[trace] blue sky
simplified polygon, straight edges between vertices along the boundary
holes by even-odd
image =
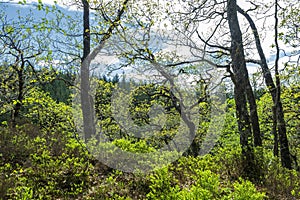
[[[17,15],[17,11],[19,11],[21,15],[25,15],[30,13],[30,9],[32,11],[33,15],[36,19],[38,19],[44,16],[45,16],[45,12],[36,10],[35,6],[29,4],[25,5],[20,5],[16,3],[11,4],[1,3],[0,4],[1,11],[3,8],[8,17],[8,19],[14,19]],[[270,44],[274,41],[272,32],[266,34],[268,39],[268,40],[263,43],[266,56],[269,62],[271,68],[274,63],[275,55],[270,48]],[[76,7],[69,8],[60,4],[58,4],[62,6],[60,7],[61,11],[67,15],[73,16],[75,18],[81,17],[80,11],[76,11]],[[256,65],[249,64],[248,68],[250,72],[252,72],[256,71]],[[53,5],[54,0],[43,0],[43,2],[49,5]],[[281,57],[282,57],[281,61],[286,61],[287,59],[288,58],[283,58],[285,54],[281,53]],[[36,4],[36,0],[27,0],[27,2],[31,3]],[[10,0],[0,0],[0,2],[7,2]],[[47,15],[47,17],[51,17],[51,13]],[[14,2],[19,2],[16,0],[11,0]],[[289,54],[289,50],[287,50],[287,54]],[[4,5],[8,7],[4,8]],[[53,14],[52,17],[54,17]],[[81,24],[78,25],[81,26]]]
[[[17,15],[18,10],[20,13],[20,15],[25,16],[25,15],[30,13],[31,10],[34,16],[34,17],[39,18],[44,16],[45,14],[45,12],[44,11],[40,11],[36,9],[36,5],[38,5],[34,2],[24,5],[16,3],[1,3],[2,2],[7,2],[4,0],[0,0],[0,5],[1,10],[5,10],[6,14],[8,17],[8,19],[13,18],[15,18]],[[79,13],[74,10],[68,9],[65,7],[59,6],[59,9],[64,13],[67,15],[75,15],[75,13]],[[48,16],[51,16],[51,13],[49,13]],[[51,5],[49,4],[45,4],[49,6]]]

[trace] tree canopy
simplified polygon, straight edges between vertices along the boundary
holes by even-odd
[[[292,0],[255,1],[218,0],[214,1],[196,0],[155,1],[151,0],[110,0],[20,1],[9,0],[0,2],[0,109],[0,199],[296,199],[300,198],[300,102],[299,71],[300,53],[299,44],[300,20],[299,16],[300,2]]]

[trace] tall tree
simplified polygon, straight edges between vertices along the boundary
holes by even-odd
[[[84,30],[83,37],[83,45],[84,45],[82,61],[81,66],[81,78],[80,82],[81,90],[81,101],[83,117],[83,124],[85,137],[85,141],[89,140],[95,132],[94,108],[94,104],[93,99],[89,94],[90,90],[90,66],[91,62],[100,52],[103,48],[107,40],[112,36],[114,31],[120,24],[121,18],[128,6],[130,0],[125,0],[121,3],[117,13],[115,17],[108,17],[107,13],[101,9],[103,17],[109,25],[106,31],[102,35],[102,37],[96,47],[91,51],[90,32],[89,12],[90,8],[88,0],[82,0],[83,6],[83,32]]]
[[[247,90],[249,78],[248,75],[248,71],[247,71],[243,44],[242,33],[240,29],[239,21],[237,15],[237,5],[236,0],[227,0],[227,14],[230,32],[231,38],[231,49],[232,67],[234,75],[232,78],[234,85],[234,97],[235,99],[237,116],[239,132],[240,132],[240,142],[242,146],[242,151],[244,156],[244,161],[245,173],[250,176],[255,173],[253,149],[252,144],[252,134],[250,120],[247,109]]]
[[[286,124],[284,118],[284,114],[280,96],[280,79],[278,69],[279,50],[277,48],[276,60],[275,64],[276,74],[275,73],[276,84],[274,83],[271,72],[268,66],[267,61],[261,43],[259,34],[254,21],[248,13],[239,7],[238,6],[238,11],[246,18],[252,30],[254,37],[257,51],[259,55],[260,59],[259,63],[261,67],[265,82],[266,85],[272,98],[273,104],[273,124],[274,144],[274,155],[277,156],[278,154],[278,141],[280,144],[280,153],[281,157],[282,165],[288,168],[291,168],[291,163],[286,130]],[[275,38],[278,38],[278,23],[275,26]],[[277,16],[277,10],[274,15]],[[278,42],[276,42],[276,46],[278,47]],[[277,140],[279,135],[279,141]]]
[[[81,91],[80,90],[81,98],[81,102],[83,118],[83,129],[85,136],[86,142],[93,135],[96,133],[95,127],[94,110],[93,105],[92,98],[89,93],[90,91],[90,81],[89,77],[90,73],[89,64],[84,63],[90,53],[91,46],[90,29],[90,10],[89,1],[87,0],[82,0],[83,8],[83,55],[82,57],[80,75],[81,79],[80,83]]]
[[[278,40],[279,35],[278,32],[279,21],[278,18],[278,0],[275,0],[275,11],[274,15],[275,19],[275,23],[274,27],[275,33],[275,42],[276,52],[275,67],[276,93],[274,105],[275,109],[275,112],[277,116],[277,124],[279,139],[280,149],[281,161],[283,166],[289,169],[293,168],[292,167],[291,158],[291,153],[290,155],[288,140],[286,132],[286,124],[284,119],[284,115],[283,108],[281,100],[281,84],[279,70],[279,64],[280,52]]]
[[[233,38],[228,34],[229,32],[227,25],[228,18],[226,18],[228,11],[227,1],[213,1],[215,2],[202,1],[196,5],[190,2],[184,3],[187,1],[180,1],[183,5],[184,9],[176,12],[171,15],[174,19],[170,19],[176,24],[174,25],[178,27],[182,26],[182,28],[177,28],[178,33],[182,35],[187,40],[183,40],[182,45],[189,46],[194,55],[203,58],[210,57],[214,61],[216,66],[224,68],[228,71],[231,76],[235,77],[235,74],[230,72],[230,66],[232,63],[232,58],[230,57],[231,51],[230,42]],[[247,73],[244,77],[246,81],[244,86],[246,100],[249,105],[249,110],[247,106],[247,111],[249,116],[250,126],[255,146],[262,146],[262,141],[255,98]],[[208,23],[215,25],[210,27],[209,27],[205,33],[201,34],[201,27]],[[247,39],[242,41],[244,44]]]

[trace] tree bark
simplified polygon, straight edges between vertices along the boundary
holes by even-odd
[[[82,0],[83,6],[83,54],[81,68],[81,79],[80,83],[81,89],[81,102],[83,118],[83,129],[85,137],[86,142],[96,133],[94,120],[94,104],[93,106],[92,98],[89,93],[90,89],[90,83],[89,74],[90,70],[88,65],[83,64],[88,56],[90,52],[90,33],[89,12],[89,5],[88,0]]]
[[[278,156],[278,138],[279,136],[280,152],[282,165],[288,168],[291,168],[291,161],[289,148],[287,136],[286,131],[286,122],[285,124],[283,109],[280,96],[280,80],[278,70],[279,50],[277,41],[275,41],[277,48],[277,53],[275,65],[276,73],[275,71],[276,86],[274,82],[264,54],[256,26],[252,19],[245,11],[238,7],[238,12],[242,14],[247,20],[252,30],[254,37],[256,45],[257,50],[259,54],[261,62],[260,65],[261,66],[266,85],[271,95],[274,106],[273,111],[273,126],[272,130],[274,135],[274,149],[273,151],[275,156]],[[275,40],[278,37],[277,28],[278,25],[275,25]],[[277,14],[277,10],[275,13],[275,19],[278,24]],[[275,5],[277,7],[277,0]],[[278,136],[277,134],[278,131]]]
[[[277,116],[277,120],[278,132],[280,148],[281,162],[283,167],[285,167],[289,169],[292,169],[292,165],[291,154],[290,155],[288,140],[286,132],[286,124],[284,119],[284,115],[283,108],[281,100],[281,87],[279,71],[279,65],[280,51],[278,41],[278,11],[278,0],[275,0],[275,15],[274,13],[275,19],[275,40],[276,52],[275,69],[276,89],[276,96],[275,105]]]
[[[17,49],[17,50],[19,53],[19,57],[17,58],[13,68],[14,68],[17,73],[17,78],[18,88],[17,90],[18,92],[16,104],[14,106],[12,116],[12,121],[13,125],[16,125],[16,121],[20,114],[21,109],[22,107],[22,103],[24,96],[24,90],[25,84],[24,75],[25,65],[24,56],[21,50]],[[21,60],[20,68],[18,68],[18,61]]]
[[[90,36],[89,13],[89,5],[88,0],[82,0],[84,8],[83,19],[84,22],[83,27],[83,46],[84,44],[83,56],[81,66],[81,80],[80,84],[81,94],[81,104],[82,108],[85,139],[86,143],[92,136],[92,135],[96,133],[95,122],[94,105],[93,98],[89,95],[90,87],[89,72],[90,68],[89,67],[91,62],[100,52],[103,48],[106,41],[110,38],[112,34],[114,29],[119,25],[121,18],[127,8],[129,0],[124,0],[121,8],[117,13],[116,17],[113,21],[109,21],[110,25],[100,41],[98,46],[96,46],[91,52],[90,47]]]
[[[260,128],[258,116],[257,110],[257,106],[255,96],[251,86],[249,78],[246,81],[246,85],[247,83],[246,89],[247,99],[249,104],[250,112],[250,116],[252,127],[253,136],[254,140],[254,146],[262,146],[262,141]]]
[[[238,123],[238,127],[240,135],[240,143],[242,147],[243,160],[244,168],[244,173],[249,177],[254,177],[256,173],[255,168],[253,147],[252,140],[252,134],[249,114],[247,108],[247,99],[246,101],[247,93],[247,87],[249,87],[247,80],[250,83],[247,70],[242,39],[242,35],[239,24],[237,14],[237,7],[236,0],[227,0],[227,14],[230,32],[231,40],[231,54],[233,74],[234,76],[232,77],[234,84],[234,96],[236,104],[236,111]]]
[[[272,133],[274,137],[273,153],[274,156],[277,157],[279,156],[279,144],[277,128],[277,120],[276,107],[274,104],[272,107],[273,116],[272,119],[273,117]]]
[[[18,92],[17,101],[14,107],[12,119],[13,124],[16,123],[17,118],[19,117],[20,111],[22,107],[22,103],[24,94],[24,77],[23,73],[24,69],[24,65],[25,65],[23,61],[22,60],[21,69],[17,69],[18,83]]]

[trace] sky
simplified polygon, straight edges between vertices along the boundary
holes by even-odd
[[[270,47],[274,42],[274,33],[266,30],[265,33],[264,37],[262,41],[263,46],[265,54],[269,62],[269,63],[271,67],[274,63],[274,52]],[[18,0],[0,0],[0,2],[12,2],[17,3],[13,5],[15,6],[9,7],[8,11],[11,16],[14,17],[14,14],[15,10],[13,9],[20,9],[21,13],[26,13],[26,9],[29,9],[29,6],[20,5],[16,4],[20,1]],[[77,7],[67,7],[65,3],[71,0],[57,0],[58,5],[59,5],[63,8],[65,12],[72,11],[70,10],[75,11]],[[245,9],[251,7],[251,4],[246,0],[239,0],[238,2],[239,6]],[[249,64],[248,70],[251,72],[255,72],[257,69],[256,65],[253,65]],[[54,5],[54,1],[52,0],[42,0],[42,2],[50,5]],[[260,27],[264,26],[262,19],[261,21],[256,21],[258,27]],[[35,0],[26,0],[27,4],[33,3],[37,3],[39,1]],[[268,18],[268,25],[272,25],[274,22],[272,18]],[[281,61],[287,61],[288,58],[281,58]],[[256,53],[253,58],[258,59],[258,57]],[[38,12],[34,13],[38,16]],[[283,44],[281,44],[281,47],[283,47]],[[2,6],[0,3],[0,7]]]

